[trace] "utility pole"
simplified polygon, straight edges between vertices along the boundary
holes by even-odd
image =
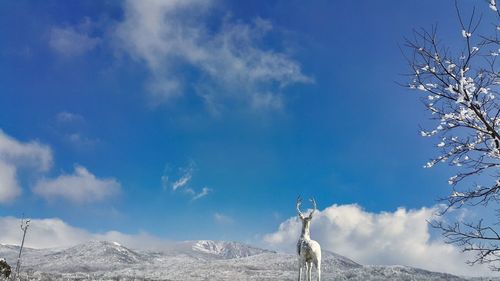
[[[20,268],[21,262],[21,256],[24,244],[26,233],[29,226],[30,220],[31,219],[24,220],[24,214],[23,217],[21,221],[21,229],[23,232],[23,236],[21,246],[19,251],[19,255],[18,257],[15,271],[12,277],[12,280],[15,281],[15,280],[19,275]]]

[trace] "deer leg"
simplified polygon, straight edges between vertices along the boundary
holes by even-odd
[[[308,267],[307,262],[304,262],[305,275],[304,280],[308,281]]]
[[[317,280],[320,281],[321,279],[321,262],[320,260],[316,260],[314,263],[317,270]]]
[[[298,281],[301,281],[302,268],[302,264],[300,260],[299,261],[299,270],[298,277]]]
[[[313,263],[309,262],[307,264],[307,280],[309,281],[313,280],[311,278],[312,264]]]

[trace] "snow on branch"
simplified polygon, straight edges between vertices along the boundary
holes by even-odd
[[[447,163],[456,168],[457,173],[449,178],[448,182],[453,188],[448,197],[443,199],[447,206],[442,213],[464,206],[486,206],[492,202],[498,203],[500,186],[500,103],[499,99],[500,81],[499,61],[500,49],[500,41],[498,35],[500,31],[500,13],[495,0],[489,0],[489,7],[495,14],[496,23],[487,36],[478,33],[482,17],[475,15],[475,8],[468,22],[464,21],[456,4],[460,28],[457,33],[461,39],[460,49],[451,49],[438,40],[436,28],[415,30],[412,38],[406,40],[405,45],[412,53],[407,58],[410,70],[408,88],[418,91],[423,95],[422,100],[434,123],[434,127],[421,131],[422,136],[436,139],[436,149],[440,153],[423,166],[428,169],[439,163]],[[486,226],[481,221],[477,224],[458,222],[451,226],[434,222],[434,226],[440,228],[449,242],[463,246],[464,251],[476,252],[478,258],[470,263],[500,261],[500,238],[492,227]],[[485,183],[465,189],[460,185],[466,178],[479,179]],[[499,244],[483,243],[484,240],[494,240]]]

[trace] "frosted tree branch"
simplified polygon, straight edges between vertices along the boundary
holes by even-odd
[[[461,49],[451,49],[438,40],[436,28],[415,30],[412,38],[408,38],[405,45],[412,53],[407,58],[410,70],[408,88],[420,91],[423,95],[422,101],[430,114],[430,119],[436,122],[433,128],[421,130],[421,136],[435,139],[438,155],[427,162],[424,167],[429,169],[439,163],[446,163],[456,168],[456,174],[450,177],[448,182],[452,187],[452,191],[447,197],[442,199],[446,206],[440,214],[444,215],[450,210],[460,208],[465,205],[472,207],[478,206],[489,207],[490,203],[497,204],[499,200],[500,180],[500,102],[498,101],[500,85],[500,73],[498,69],[498,56],[500,56],[500,41],[498,37],[500,30],[500,13],[495,0],[490,0],[487,5],[494,14],[495,25],[486,36],[477,33],[482,23],[482,16],[477,16],[474,8],[468,21],[464,21],[459,9],[455,4],[461,29],[456,31],[462,38]],[[476,253],[476,258],[469,263],[491,263],[492,270],[500,270],[500,245],[500,238],[496,229],[499,225],[488,226],[481,220],[475,223],[466,223],[459,221],[451,225],[433,221],[433,226],[441,229],[448,242],[461,246],[463,250]],[[482,182],[471,187],[468,178]]]

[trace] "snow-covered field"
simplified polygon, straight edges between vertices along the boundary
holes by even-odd
[[[297,264],[295,255],[274,252],[234,242],[202,240],[173,243],[167,250],[157,251],[135,251],[114,242],[92,241],[66,249],[23,249],[23,258],[22,277],[32,280],[89,280],[181,280],[185,281],[198,280],[297,280]],[[403,266],[364,266],[342,256],[329,252],[323,252],[322,280],[351,280],[355,281],[384,280],[454,280],[482,280],[480,279],[470,279]],[[6,258],[7,262],[14,267],[18,252],[18,246],[0,245],[0,257]]]

